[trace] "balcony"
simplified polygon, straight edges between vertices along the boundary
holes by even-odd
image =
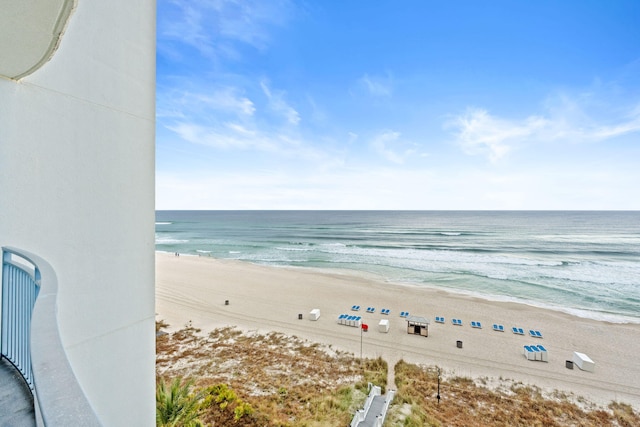
[[[0,340],[0,351],[1,355],[0,374],[4,376],[0,390],[0,406],[6,399],[6,393],[16,396],[11,412],[0,411],[0,424],[6,426],[12,416],[20,416],[21,424],[12,422],[7,425],[34,425],[30,419],[38,426],[67,426],[71,425],[100,426],[99,421],[78,383],[67,358],[59,334],[56,315],[57,281],[54,269],[43,259],[31,253],[13,248],[2,247],[2,278]],[[34,411],[18,409],[25,401],[25,389],[27,403]],[[4,377],[13,377],[13,381],[5,382]]]

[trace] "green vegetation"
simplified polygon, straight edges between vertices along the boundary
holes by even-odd
[[[200,410],[200,402],[203,396],[199,393],[192,393],[191,391],[194,381],[190,380],[183,382],[180,377],[175,377],[168,388],[163,379],[159,379],[156,390],[156,422],[158,426],[175,427],[194,427],[203,426],[198,418]]]
[[[156,372],[161,378],[193,377],[200,398],[199,419],[204,425],[280,426],[306,426],[311,427],[348,425],[357,409],[361,408],[368,392],[368,382],[386,388],[387,364],[382,358],[360,360],[349,353],[337,352],[328,347],[276,333],[263,334],[244,334],[233,328],[216,329],[206,336],[189,324],[183,329],[171,334],[157,336]]]
[[[157,337],[156,369],[158,377],[158,426],[238,426],[319,427],[348,425],[357,409],[361,408],[366,398],[369,382],[386,390],[387,364],[382,358],[360,360],[351,354],[278,333],[260,334],[242,332],[234,328],[222,328],[205,335],[188,324],[183,330]],[[434,367],[423,367],[400,361],[395,365],[396,396],[388,414],[385,426],[558,426],[640,426],[640,415],[629,405],[615,402],[604,408],[585,405],[584,400],[558,392],[547,396],[538,388],[500,378],[473,380],[469,378],[441,376],[440,404],[437,399],[438,369]],[[194,378],[188,382],[180,378]],[[165,381],[172,385],[167,389]]]

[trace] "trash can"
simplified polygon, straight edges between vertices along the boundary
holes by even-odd
[[[225,305],[229,305],[229,300],[225,300]]]
[[[461,340],[457,340],[459,341],[456,341],[457,348],[462,348],[463,346],[463,342]]]
[[[301,320],[303,319],[303,314],[299,313],[301,314],[298,314],[298,319]]]
[[[566,360],[565,365],[567,369],[573,369],[574,365],[574,362],[571,360]]]

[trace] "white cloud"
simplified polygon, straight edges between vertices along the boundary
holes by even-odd
[[[182,88],[178,82],[173,89],[165,91],[159,90],[157,96],[157,113],[158,117],[168,117],[183,118],[187,116],[211,114],[213,109],[218,116],[221,112],[227,115],[242,116],[253,116],[256,110],[254,103],[247,97],[240,95],[241,90],[232,86],[222,86],[211,88],[207,86]]]
[[[289,124],[296,125],[301,121],[299,113],[284,100],[285,93],[281,91],[272,92],[268,85],[265,81],[261,81],[260,85],[269,102],[269,107],[275,112],[284,117]]]
[[[268,139],[256,134],[256,132],[246,129],[240,125],[233,123],[226,123],[219,127],[210,127],[187,122],[180,122],[167,128],[174,132],[182,139],[191,143],[204,145],[220,149],[255,149],[263,151],[272,151],[277,150],[277,145]]]
[[[165,13],[158,16],[158,50],[163,51],[172,51],[170,44],[186,44],[196,49],[205,56],[221,56],[237,59],[240,55],[234,45],[240,43],[262,50],[266,49],[270,41],[270,28],[284,26],[289,20],[294,10],[292,2],[288,0],[269,1],[253,0],[238,1],[234,0],[193,0],[187,1],[165,0],[165,5],[158,9]]]
[[[604,106],[590,113],[578,100],[564,96],[558,98],[552,103],[547,103],[546,117],[533,115],[520,120],[515,120],[493,116],[483,109],[470,107],[465,113],[454,117],[445,123],[445,128],[452,129],[457,142],[464,152],[471,155],[485,155],[493,164],[503,158],[511,151],[526,144],[554,141],[563,141],[572,143],[597,142],[610,139],[640,131],[640,105],[610,119],[611,114]],[[600,119],[594,119],[595,114]]]
[[[468,109],[466,113],[452,119],[445,126],[451,128],[455,128],[457,140],[465,153],[470,154],[484,154],[494,163],[503,157],[511,150],[513,145],[530,137],[545,128],[548,124],[546,119],[536,116],[532,116],[520,121],[511,121],[491,116],[486,110],[478,109]]]
[[[401,154],[395,151],[391,146],[398,145],[401,134],[399,132],[391,131],[385,131],[374,137],[371,142],[371,145],[378,154],[389,161],[398,164],[404,163],[404,154]]]
[[[378,97],[388,97],[392,95],[393,91],[393,85],[392,81],[390,77],[380,77],[370,76],[366,74],[359,79],[359,84],[364,87],[371,96]]]

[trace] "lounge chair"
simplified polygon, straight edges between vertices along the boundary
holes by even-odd
[[[548,362],[548,355],[547,351],[545,347],[541,345],[537,345],[538,350],[540,351],[541,361],[546,362]]]
[[[541,361],[542,359],[541,353],[537,346],[535,345],[530,346],[534,354],[534,360]]]
[[[529,360],[536,360],[535,353],[532,347],[527,345],[525,345],[524,348],[524,353],[525,357]]]
[[[405,318],[409,316],[409,312],[403,311],[401,312],[400,313],[400,317],[404,317]]]
[[[358,311],[360,310],[360,306],[358,305],[354,305],[350,308],[354,311]]]
[[[455,325],[462,326],[462,320],[460,319],[452,319],[452,323]]]
[[[383,308],[382,310],[381,308],[381,314],[388,315],[390,313],[390,309]]]
[[[367,313],[373,313],[375,312],[375,308],[373,307],[367,307]]]
[[[473,328],[477,328],[481,329],[482,328],[481,324],[482,323],[477,321],[473,321],[472,320],[471,325]]]
[[[435,322],[438,323],[445,323],[445,319],[444,317],[436,316],[435,318]]]
[[[542,335],[540,331],[536,330],[533,332],[535,333],[535,337],[540,338],[542,338]]]
[[[524,335],[524,332],[522,328],[512,327],[513,334]]]
[[[493,324],[493,330],[495,331],[504,332],[504,326],[500,324]]]

